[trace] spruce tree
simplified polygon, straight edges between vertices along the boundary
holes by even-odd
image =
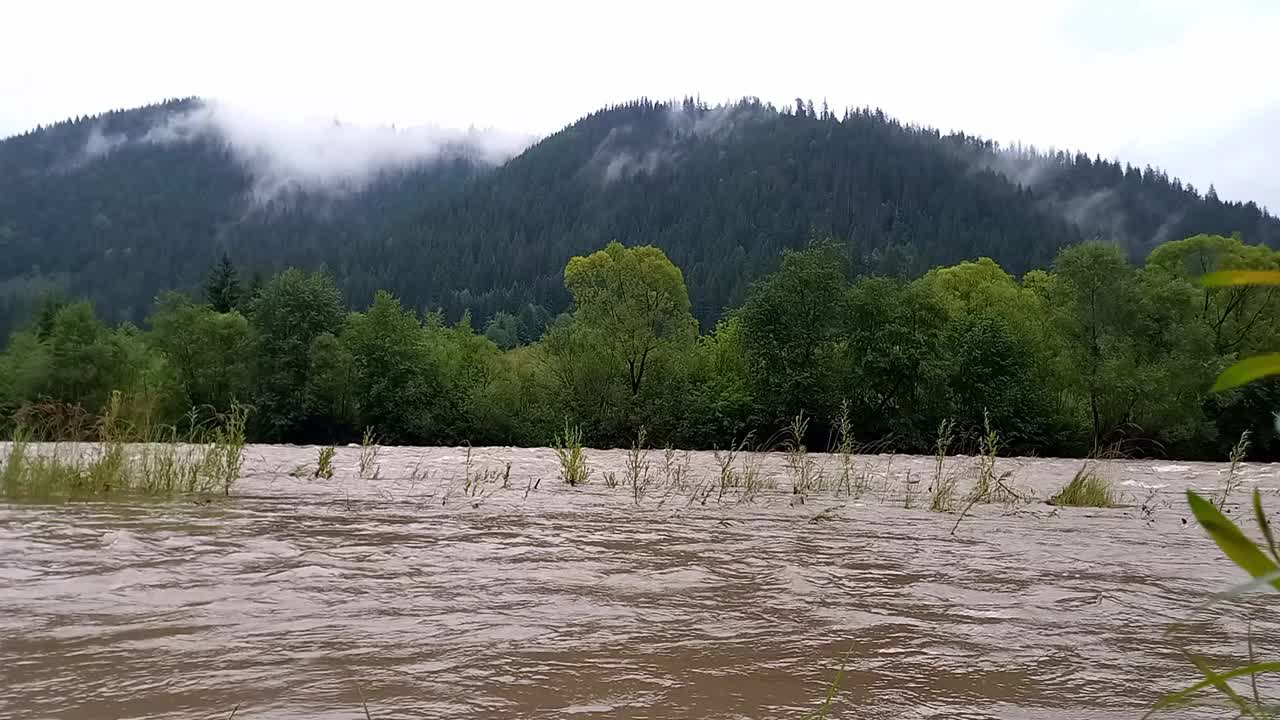
[[[241,292],[236,270],[230,259],[228,254],[224,253],[220,261],[211,270],[207,276],[204,289],[206,297],[210,305],[219,313],[226,313],[238,308],[241,297]]]

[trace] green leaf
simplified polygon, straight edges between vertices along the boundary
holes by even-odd
[[[1222,270],[1209,273],[1200,278],[1201,285],[1208,288],[1248,285],[1280,285],[1280,271],[1240,270]]]
[[[1248,539],[1239,528],[1210,502],[1202,498],[1193,491],[1187,490],[1188,504],[1198,522],[1227,556],[1231,560],[1254,578],[1266,577],[1280,570],[1274,561],[1263,553],[1254,542]],[[1274,578],[1269,583],[1280,591],[1280,578]]]
[[[1280,662],[1268,662],[1254,663],[1218,674],[1208,667],[1201,658],[1188,654],[1188,656],[1201,672],[1205,679],[1183,690],[1167,695],[1154,705],[1148,716],[1160,710],[1182,705],[1193,695],[1212,686],[1225,694],[1236,705],[1246,712],[1247,703],[1227,685],[1226,681],[1237,677],[1276,673],[1280,673]]]
[[[1280,353],[1272,353],[1248,358],[1237,363],[1226,370],[1220,375],[1213,386],[1212,391],[1216,392],[1240,386],[1261,378],[1273,375],[1280,374]]]
[[[1273,558],[1280,562],[1280,552],[1278,552],[1271,526],[1262,507],[1260,491],[1255,487],[1253,494],[1253,507],[1255,515],[1255,519],[1264,535]]]

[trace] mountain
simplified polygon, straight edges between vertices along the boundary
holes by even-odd
[[[339,262],[349,245],[375,234],[388,217],[402,217],[440,193],[447,193],[489,165],[463,144],[445,147],[429,158],[323,184],[272,172],[269,159],[251,155],[258,148],[239,146],[204,114],[208,106],[198,99],[182,99],[146,107],[71,120],[0,141],[0,338],[31,313],[43,294],[51,292],[89,298],[110,321],[141,320],[158,291],[169,288],[194,289],[222,252],[229,252],[245,271],[266,273],[291,265],[315,266]]]
[[[1280,245],[1280,221],[1253,203],[1224,202],[1155,170],[1073,153],[1006,148],[979,138],[908,125],[869,108],[837,114],[801,101],[784,111],[752,99],[714,107],[692,100],[665,104],[642,100],[597,111],[504,162],[468,139],[441,143],[431,155],[322,187],[263,172],[269,142],[248,145],[229,131],[172,132],[205,103],[189,99],[61,123],[0,142],[0,330],[6,330],[50,288],[90,297],[108,318],[138,320],[156,292],[167,287],[194,288],[213,261],[226,250],[245,273],[274,271],[286,265],[329,266],[354,305],[364,305],[378,288],[392,289],[411,306],[441,308],[454,318],[469,308],[477,318],[533,304],[555,312],[568,305],[560,274],[568,257],[599,248],[610,240],[661,246],[685,273],[697,317],[706,325],[742,299],[752,279],[776,267],[780,250],[826,236],[843,243],[851,271],[907,275],[977,256],[991,256],[1014,273],[1048,265],[1060,247],[1094,236],[1122,243],[1137,260],[1161,241],[1203,233],[1241,233],[1251,242]]]

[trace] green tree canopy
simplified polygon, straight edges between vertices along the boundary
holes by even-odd
[[[261,290],[253,304],[250,322],[254,331],[258,361],[256,416],[265,438],[278,441],[300,440],[317,419],[310,415],[307,400],[307,392],[312,342],[323,333],[340,335],[346,319],[343,298],[330,276],[324,272],[307,273],[296,269],[289,269],[272,278]]]

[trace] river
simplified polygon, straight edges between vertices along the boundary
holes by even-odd
[[[826,490],[795,496],[783,456],[757,457],[761,479],[777,488],[720,491],[712,486],[720,470],[712,453],[648,455],[650,482],[641,498],[625,482],[609,488],[607,472],[624,477],[625,452],[589,451],[591,483],[572,488],[559,481],[553,451],[504,448],[381,448],[360,476],[358,447],[339,449],[333,478],[304,477],[316,461],[316,447],[248,446],[244,475],[230,499],[0,504],[0,718],[218,718],[303,719],[404,718],[801,718],[819,704],[844,666],[829,718],[1138,718],[1158,696],[1196,679],[1167,630],[1171,622],[1193,620],[1194,648],[1217,655],[1242,657],[1248,619],[1260,654],[1280,653],[1280,628],[1263,595],[1198,610],[1199,605],[1243,579],[1185,512],[1184,488],[1213,492],[1226,474],[1226,464],[1128,460],[1104,465],[1124,508],[1055,508],[1038,501],[976,505],[955,529],[957,513],[930,512],[926,488],[935,470],[933,457],[871,456],[854,459],[865,487],[857,499]],[[996,467],[1020,493],[1046,498],[1071,477],[1081,461],[1001,458]],[[1263,487],[1271,508],[1280,508],[1277,466],[1247,464],[1233,504],[1237,516],[1252,487]],[[969,482],[976,459],[953,456],[943,468]],[[812,456],[834,478],[837,458]],[[1170,716],[1218,717],[1211,707]]]

